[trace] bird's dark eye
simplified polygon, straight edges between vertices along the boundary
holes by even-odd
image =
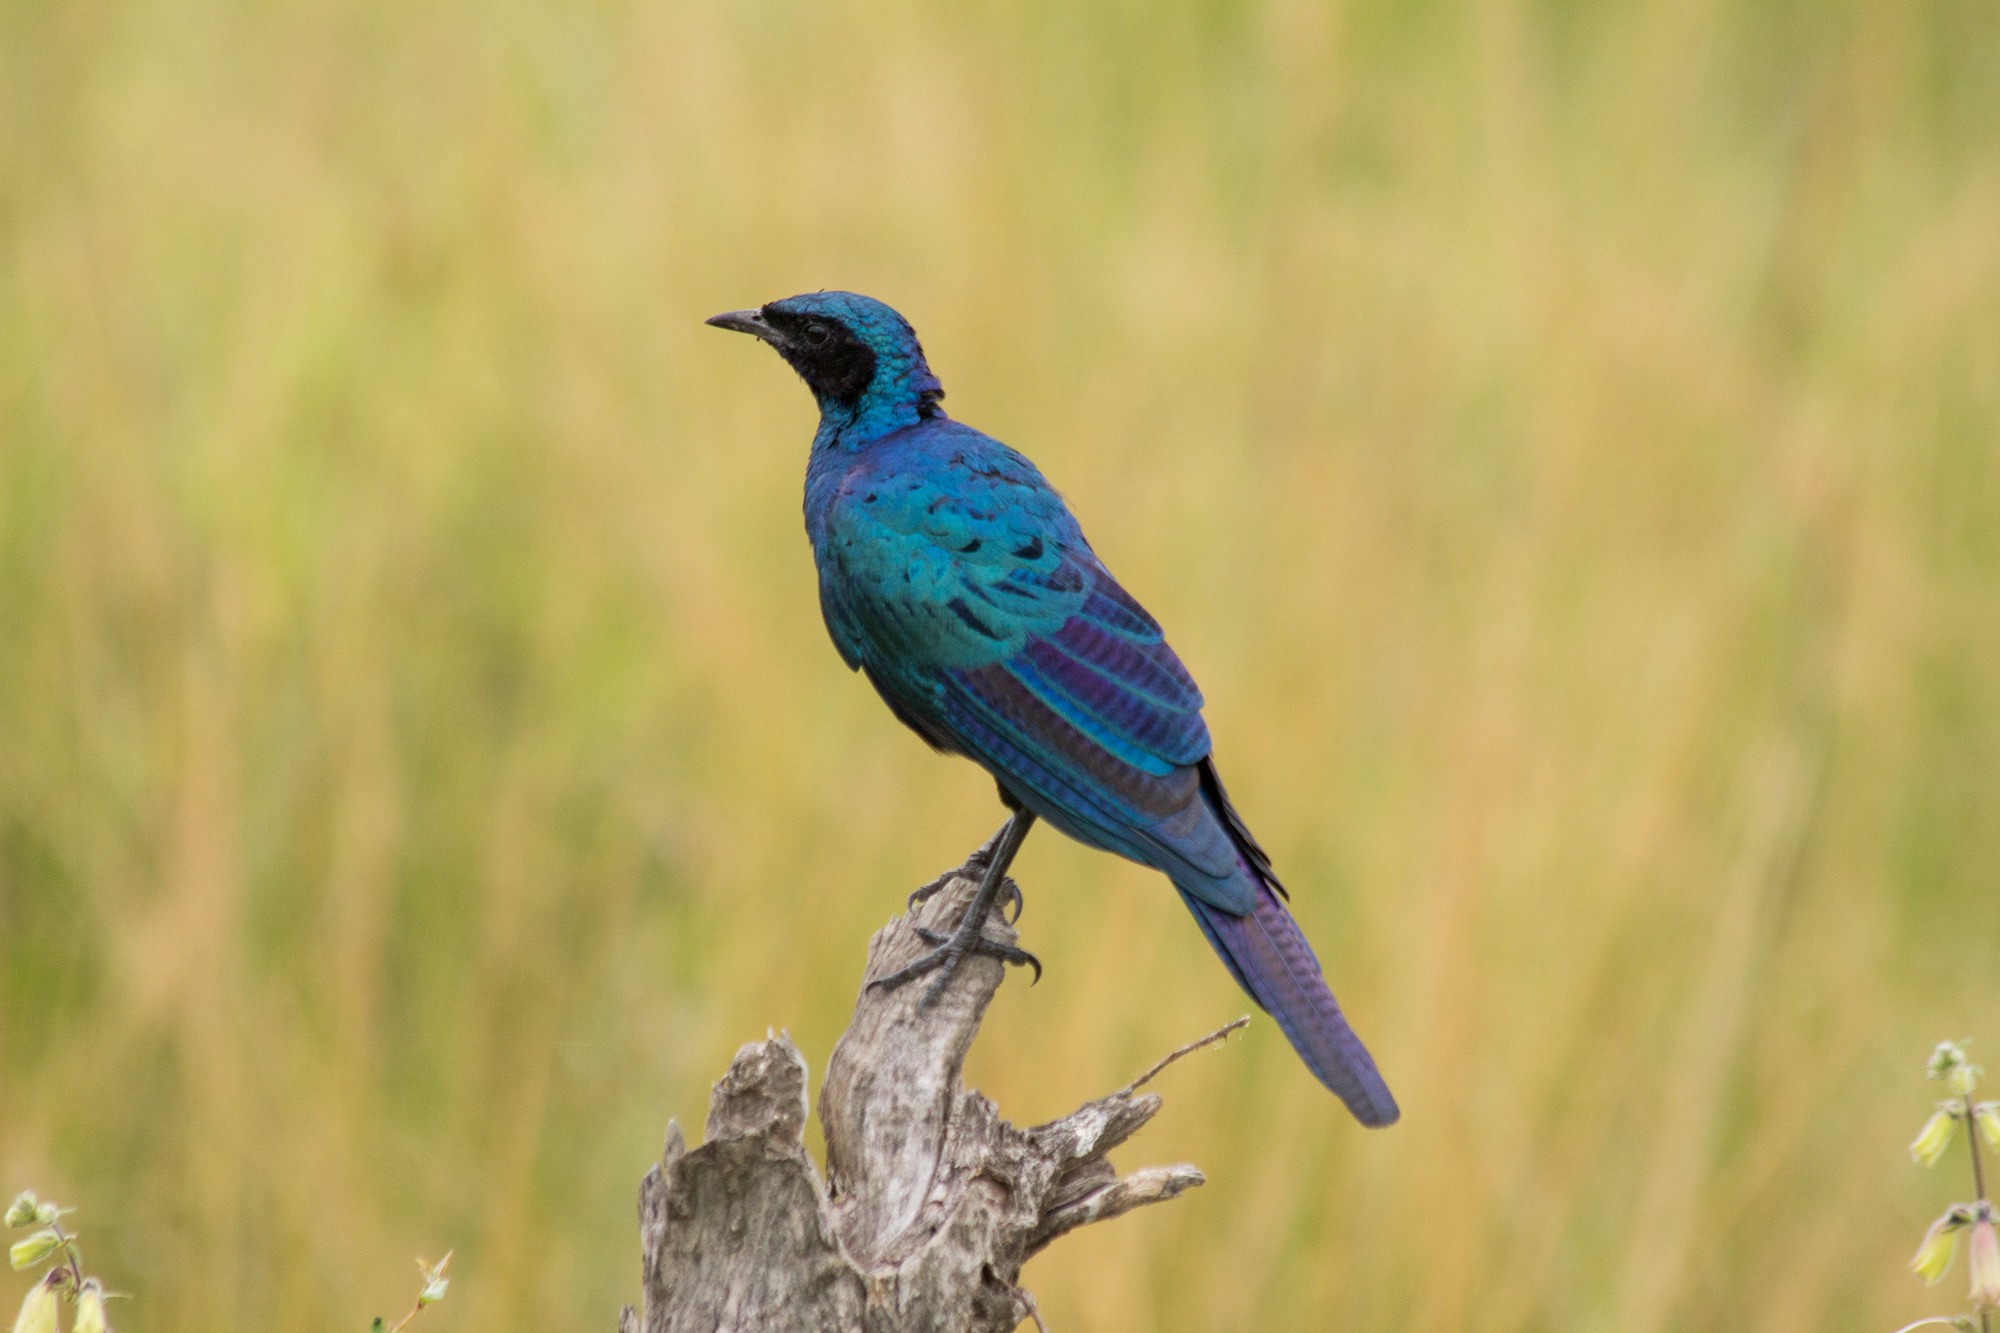
[[[805,331],[804,337],[809,344],[815,346],[823,345],[828,339],[829,331],[825,325],[815,323],[809,325]]]

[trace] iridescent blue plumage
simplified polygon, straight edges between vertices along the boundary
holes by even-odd
[[[1211,761],[1200,691],[1151,618],[1100,563],[1061,498],[1025,456],[942,414],[940,388],[908,323],[887,305],[852,293],[797,296],[711,321],[769,340],[811,386],[822,411],[807,470],[805,510],[827,628],[844,661],[866,675],[896,716],[937,748],[972,758],[992,773],[1010,799],[1078,840],[1166,872],[1236,980],[1274,1017],[1312,1071],[1370,1126],[1394,1122],[1399,1112],[1367,1052],[1341,1015],[1265,856],[1231,806]]]

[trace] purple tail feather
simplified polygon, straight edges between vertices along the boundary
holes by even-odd
[[[1269,888],[1259,884],[1255,907],[1247,916],[1233,916],[1183,891],[1183,897],[1208,939],[1243,989],[1273,1016],[1303,1061],[1365,1126],[1379,1127],[1395,1123],[1401,1112],[1364,1045],[1350,1027],[1325,982],[1313,952],[1284,905]]]

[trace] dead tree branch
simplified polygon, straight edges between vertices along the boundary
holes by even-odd
[[[995,958],[968,957],[934,1004],[923,1005],[928,979],[892,991],[870,990],[866,982],[894,971],[926,949],[912,924],[947,930],[974,896],[977,865],[956,873],[908,918],[895,918],[874,937],[852,1021],[831,1055],[818,1109],[827,1145],[827,1179],[823,1184],[801,1141],[808,1110],[806,1063],[783,1034],[743,1047],[713,1092],[702,1145],[689,1151],[677,1125],[670,1124],[663,1158],[645,1176],[639,1195],[645,1307],[623,1311],[620,1333],[966,1333],[1003,1333],[1038,1313],[1018,1279],[1022,1262],[1067,1232],[1179,1194],[1204,1180],[1192,1165],[1146,1168],[1120,1178],[1106,1158],[1158,1112],[1162,1098],[1137,1088],[1175,1058],[1221,1037],[1241,1022],[1176,1052],[1138,1081],[1048,1124],[1020,1130],[1000,1117],[992,1102],[961,1084],[961,1065],[1004,971]],[[997,908],[986,926],[991,937],[1012,942],[1016,933]]]

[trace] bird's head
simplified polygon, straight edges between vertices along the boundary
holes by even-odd
[[[913,328],[896,310],[879,301],[856,293],[823,291],[777,300],[756,309],[723,312],[705,322],[718,327],[748,333],[769,342],[812,389],[823,415],[851,422],[871,436],[942,414],[937,404],[944,391],[927,364]]]

